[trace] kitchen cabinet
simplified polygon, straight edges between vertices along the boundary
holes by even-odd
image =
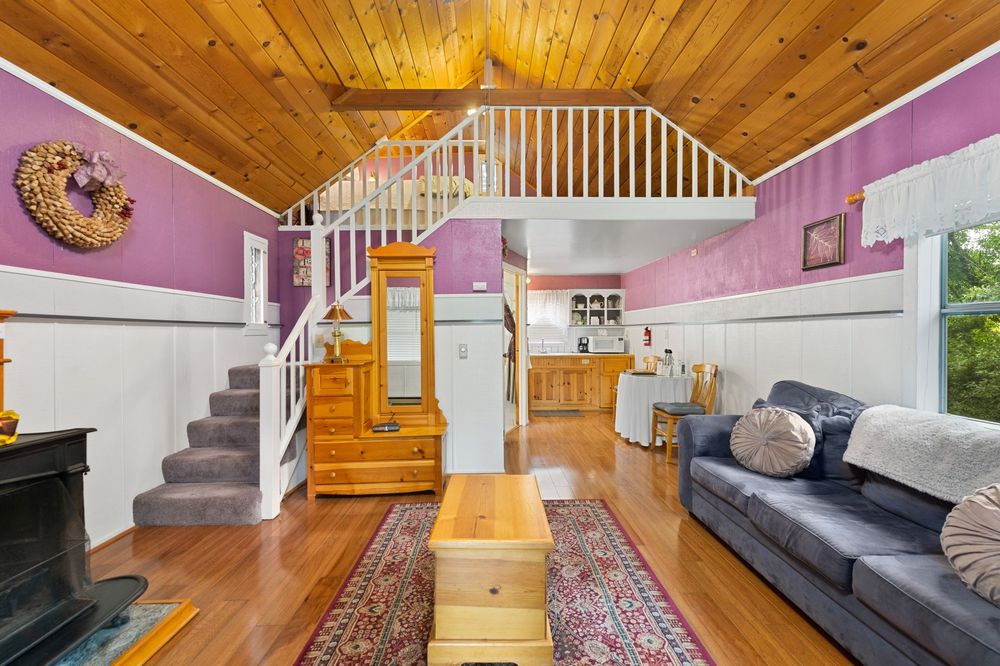
[[[580,367],[576,368],[565,368],[561,370],[561,386],[560,403],[565,405],[582,406],[587,405],[592,402],[593,388],[593,370],[589,367]]]
[[[529,389],[530,409],[557,410],[561,409],[590,410],[610,409],[613,405],[615,396],[613,389],[617,384],[619,375],[622,371],[634,367],[634,358],[628,354],[547,354],[531,356],[531,368],[529,372]]]

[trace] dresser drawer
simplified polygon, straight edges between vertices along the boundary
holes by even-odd
[[[338,464],[312,464],[315,482],[318,486],[334,484],[385,483],[399,483],[435,480],[435,460],[420,460],[409,462],[394,462],[388,464],[384,462],[365,462]]]
[[[397,461],[434,459],[434,439],[401,441],[343,441],[317,436],[313,448],[312,462],[317,463],[373,461],[386,460]]]
[[[330,367],[310,368],[311,377],[310,377],[312,392],[314,396],[346,396],[353,395],[354,391],[353,371],[349,368],[330,366]]]
[[[354,436],[354,419],[317,419],[311,421],[312,434],[316,441],[323,439],[350,437]]]
[[[354,398],[350,396],[340,396],[338,397],[319,397],[311,399],[308,404],[309,414],[309,418],[316,419],[353,419],[354,415]]]

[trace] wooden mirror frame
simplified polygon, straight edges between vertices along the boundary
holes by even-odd
[[[434,356],[433,267],[436,250],[404,242],[395,242],[376,249],[368,248],[371,273],[371,290],[372,354],[374,363],[371,402],[376,422],[387,421],[394,413],[396,422],[413,425],[437,423],[440,415],[435,390]],[[394,277],[417,278],[420,284],[421,390],[420,403],[411,405],[388,405],[388,365],[386,341],[385,311],[387,280]]]

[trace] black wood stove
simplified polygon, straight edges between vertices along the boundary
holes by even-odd
[[[83,476],[89,469],[86,462],[87,435],[94,429],[74,429],[57,432],[21,435],[15,444],[0,447],[0,664],[49,664],[59,659],[97,630],[113,620],[145,591],[148,582],[142,576],[126,576],[107,579],[93,583],[90,579],[87,553],[89,544],[84,520]]]

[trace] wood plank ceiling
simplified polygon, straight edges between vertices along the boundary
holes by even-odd
[[[284,209],[384,136],[431,140],[444,134],[462,114],[394,109],[332,112],[331,104],[351,88],[465,88],[479,85],[487,46],[485,0],[0,0],[0,55],[275,210]],[[757,177],[994,42],[1000,31],[1000,2],[986,0],[490,0],[490,49],[499,88],[630,88],[649,100],[656,108],[750,177]]]

